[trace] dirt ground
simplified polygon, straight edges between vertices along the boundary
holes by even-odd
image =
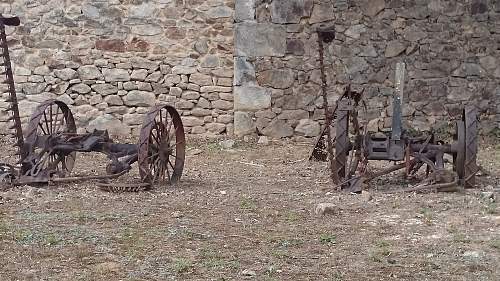
[[[484,196],[485,192],[493,191],[498,202],[500,178],[500,144],[483,145],[479,158],[482,165],[493,174],[479,178],[478,188],[460,193],[386,193],[408,185],[397,173],[374,182],[370,191],[372,198],[331,191],[325,164],[306,160],[310,145],[287,142],[277,142],[267,146],[239,142],[231,149],[224,149],[215,141],[190,141],[182,183],[175,186],[158,187],[151,192],[112,194],[100,191],[93,182],[66,184],[41,188],[25,187],[10,188],[0,191],[0,280],[317,280],[500,280],[500,206]],[[78,155],[75,173],[103,173],[106,162],[96,155]],[[314,211],[318,203],[334,203],[338,207],[333,214],[318,217]],[[12,153],[2,140],[2,161],[13,161]],[[137,172],[135,168],[133,173],[120,178],[121,182],[137,181]]]

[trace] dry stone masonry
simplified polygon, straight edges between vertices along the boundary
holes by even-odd
[[[137,131],[149,107],[157,103],[168,103],[180,110],[187,132],[195,134],[222,134],[232,131],[233,115],[233,26],[234,0],[96,0],[74,1],[44,0],[13,0],[0,3],[0,13],[19,15],[22,25],[15,29],[9,29],[10,48],[15,70],[16,89],[19,93],[21,113],[25,120],[40,101],[55,97],[70,105],[80,130],[107,129],[118,135],[138,135]],[[7,104],[1,101],[0,108],[6,108]],[[4,133],[5,123],[0,123]],[[6,116],[2,115],[0,119],[5,120]]]
[[[256,0],[237,0],[235,18],[235,57],[234,61],[235,135],[257,133],[272,137],[317,136],[324,121],[324,113],[321,95],[316,27],[321,24],[335,24],[338,33],[337,38],[326,50],[330,105],[336,100],[345,85],[351,83],[355,89],[362,90],[368,99],[366,118],[370,119],[369,129],[373,131],[389,129],[391,125],[390,97],[393,93],[395,65],[399,61],[404,61],[408,66],[404,116],[411,128],[423,130],[444,128],[450,116],[457,117],[463,104],[475,104],[481,108],[483,129],[487,132],[500,127],[500,1],[488,0],[457,1],[437,0],[408,1],[394,0],[278,0],[268,1]]]
[[[175,106],[181,113],[187,132],[194,134],[263,135],[275,138],[299,136],[316,137],[324,120],[323,105],[320,93],[320,78],[315,28],[321,24],[336,24],[337,38],[326,50],[329,101],[332,105],[345,85],[350,83],[368,98],[366,118],[370,119],[369,130],[384,130],[391,126],[390,98],[393,92],[394,67],[398,61],[405,61],[408,68],[404,115],[412,129],[443,128],[450,116],[457,116],[463,104],[474,104],[481,108],[483,129],[487,132],[500,127],[500,1],[496,0],[320,0],[95,0],[73,1],[43,0],[10,0],[0,2],[0,13],[20,15],[22,26],[8,30],[11,53],[15,69],[15,77],[24,123],[36,105],[49,98],[56,98],[70,104],[80,130],[107,129],[118,135],[135,135],[149,107],[157,103],[167,103]],[[6,122],[0,122],[1,131],[5,132]],[[0,109],[8,107],[4,101],[0,101]],[[0,112],[0,121],[7,118]]]

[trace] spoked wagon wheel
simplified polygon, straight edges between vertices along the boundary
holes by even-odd
[[[469,106],[464,109],[463,116],[463,121],[465,124],[465,152],[464,175],[464,188],[473,188],[475,184],[475,176],[479,169],[477,164],[478,140],[478,124],[479,122],[477,109],[471,106]]]
[[[184,165],[185,155],[185,136],[182,121],[178,112],[172,106],[160,105],[152,108],[146,116],[145,120],[140,133],[138,162],[141,181],[152,184],[161,182],[173,184],[179,181],[181,177]]]
[[[365,164],[363,159],[364,155],[363,150],[363,141],[357,116],[357,111],[350,109],[350,100],[342,100],[339,105],[339,109],[337,115],[335,146],[335,156],[333,168],[334,178],[335,184],[339,185],[342,189],[348,189],[352,192],[358,192],[361,185],[359,185],[361,178],[358,174],[359,170],[364,168],[359,166]]]
[[[465,164],[466,146],[465,142],[466,134],[465,125],[464,121],[460,120],[456,122],[456,125],[454,139],[456,146],[457,151],[453,155],[453,169],[457,174],[459,180],[463,183],[465,171]]]
[[[31,159],[26,159],[29,163],[23,163],[22,174],[29,176],[38,176],[40,172],[47,173],[42,176],[49,177],[53,176],[64,177],[70,174],[74,166],[76,156],[76,152],[72,152],[68,154],[62,153],[56,153],[49,151],[47,147],[42,147],[46,141],[50,141],[50,138],[62,134],[70,133],[75,134],[77,130],[73,116],[70,110],[66,104],[60,101],[52,100],[47,100],[38,106],[32,114],[28,126],[25,139],[27,143],[31,144],[30,151]]]
[[[475,176],[478,171],[477,160],[477,155],[478,145],[477,141],[478,137],[478,123],[477,110],[472,107],[466,107],[463,112],[461,120],[457,121],[456,126],[456,132],[454,138],[456,149],[457,150],[453,156],[453,168],[456,172],[461,182],[465,188],[472,188],[475,184]]]

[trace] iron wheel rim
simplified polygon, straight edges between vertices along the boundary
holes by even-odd
[[[76,133],[77,131],[73,115],[68,106],[63,102],[55,100],[47,100],[38,106],[32,114],[28,125],[26,137],[26,142],[34,145],[40,136],[52,136],[65,133]],[[68,176],[72,172],[76,159],[76,152],[72,152],[68,154],[59,153],[43,156],[46,152],[39,147],[31,146],[29,154],[36,155],[38,159],[44,159],[41,157],[49,157],[48,162],[43,163],[38,172],[45,171],[51,172],[49,176],[55,174],[60,177]]]
[[[146,116],[145,120],[141,129],[139,143],[139,151],[138,160],[140,177],[143,182],[152,184],[163,182],[161,183],[175,184],[180,180],[184,166],[185,156],[185,135],[182,121],[178,112],[173,107],[160,105],[152,108]]]

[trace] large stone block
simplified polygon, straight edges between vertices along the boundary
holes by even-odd
[[[295,131],[296,132],[307,137],[314,137],[319,135],[321,129],[319,123],[315,121],[308,119],[303,119],[301,120],[300,120],[298,125],[296,126]]]
[[[205,123],[204,122],[202,119],[195,117],[188,116],[186,117],[182,117],[182,121],[184,126],[189,127],[201,126]]]
[[[297,110],[283,110],[279,116],[278,115],[278,119],[285,120],[297,120],[306,119],[309,117],[309,113],[308,112],[304,110],[299,109]]]
[[[132,26],[132,33],[144,36],[152,36],[157,35],[163,32],[163,28],[160,25],[156,24],[145,24],[143,25],[138,25]]]
[[[398,56],[399,55],[406,50],[406,45],[401,42],[397,40],[394,40],[389,42],[388,41],[385,52],[385,57],[389,58]]]
[[[236,0],[235,5],[235,13],[234,18],[235,22],[250,21],[256,20],[255,19],[255,0]]]
[[[361,0],[359,4],[361,9],[363,13],[364,14],[368,16],[373,17],[375,16],[383,10],[385,9],[385,0]]]
[[[257,86],[247,86],[243,87],[234,87],[234,109],[241,111],[257,111],[269,108],[271,107],[271,91],[265,88]]]
[[[124,101],[125,105],[132,106],[153,106],[156,102],[155,94],[151,92],[147,92],[143,91],[133,90],[128,93],[125,97]]]
[[[236,111],[234,114],[234,134],[237,136],[242,136],[254,133],[255,131],[255,125],[249,113],[245,112]]]
[[[90,122],[86,128],[90,132],[96,129],[99,130],[107,130],[112,135],[126,136],[130,135],[130,128],[124,125],[120,120],[113,116],[109,114],[105,114],[105,115],[95,118]]]
[[[189,76],[189,82],[202,86],[206,86],[213,85],[212,77],[209,75],[207,75],[199,73],[195,73]]]
[[[26,100],[23,100],[18,103],[20,117],[29,117],[39,104],[39,103]]]
[[[72,85],[71,90],[80,94],[85,94],[90,92],[91,90],[91,89],[88,85],[84,84],[77,84],[73,86]]]
[[[251,23],[247,22],[243,23],[235,24],[235,56],[243,56],[254,57],[267,56],[284,57],[286,50],[286,27],[281,25],[264,23]]]
[[[92,84],[92,89],[98,93],[104,96],[113,94],[118,93],[118,88],[110,84],[94,84],[93,86]]]
[[[215,19],[220,18],[225,18],[232,17],[233,15],[233,11],[230,7],[226,6],[218,6],[212,8],[207,11],[207,15],[211,18]]]
[[[255,85],[256,79],[256,75],[254,67],[252,63],[248,62],[247,58],[245,57],[235,57],[234,62],[234,85],[237,86],[251,85]]]
[[[268,70],[261,72],[258,78],[259,85],[274,88],[280,89],[284,89],[288,88],[292,86],[295,80],[295,74],[293,70],[289,69],[271,69],[273,70]]]
[[[215,100],[217,101],[213,101],[212,104],[213,108],[224,110],[229,110],[233,108],[233,103],[229,101],[221,100]]]
[[[283,105],[283,109],[302,109],[314,103],[315,99],[319,96],[320,91],[320,87],[315,85],[307,84],[293,89],[293,95],[287,96]]]
[[[310,24],[318,23],[328,21],[335,19],[334,7],[332,3],[331,2],[327,2],[325,3],[318,3],[314,5],[314,8],[310,18],[309,21]]]
[[[59,78],[62,80],[67,81],[76,78],[76,76],[77,72],[75,70],[68,68],[64,68],[66,69],[56,70],[55,69],[54,74]]]
[[[147,69],[151,71],[157,70],[159,67],[160,63],[157,61],[152,61],[146,58],[140,57],[133,57],[130,61],[131,64],[134,69],[138,69],[140,68]]]
[[[275,138],[282,138],[289,137],[293,136],[294,131],[292,127],[288,123],[283,120],[275,119],[268,126],[262,130],[262,133],[267,136]]]
[[[299,23],[302,18],[310,16],[313,5],[313,0],[274,0],[271,5],[271,14],[272,22],[281,24],[286,23]]]
[[[103,77],[102,73],[100,71],[96,66],[92,65],[84,65],[86,66],[82,66],[77,70],[79,78],[83,80],[89,80],[98,79],[102,79]]]
[[[471,63],[464,63],[452,73],[452,76],[457,77],[467,77],[476,76],[481,77],[485,76],[486,72],[485,71],[482,67],[477,64]]]
[[[130,81],[130,76],[127,70],[123,69],[103,69],[103,74],[106,82],[115,82],[126,81]]]

